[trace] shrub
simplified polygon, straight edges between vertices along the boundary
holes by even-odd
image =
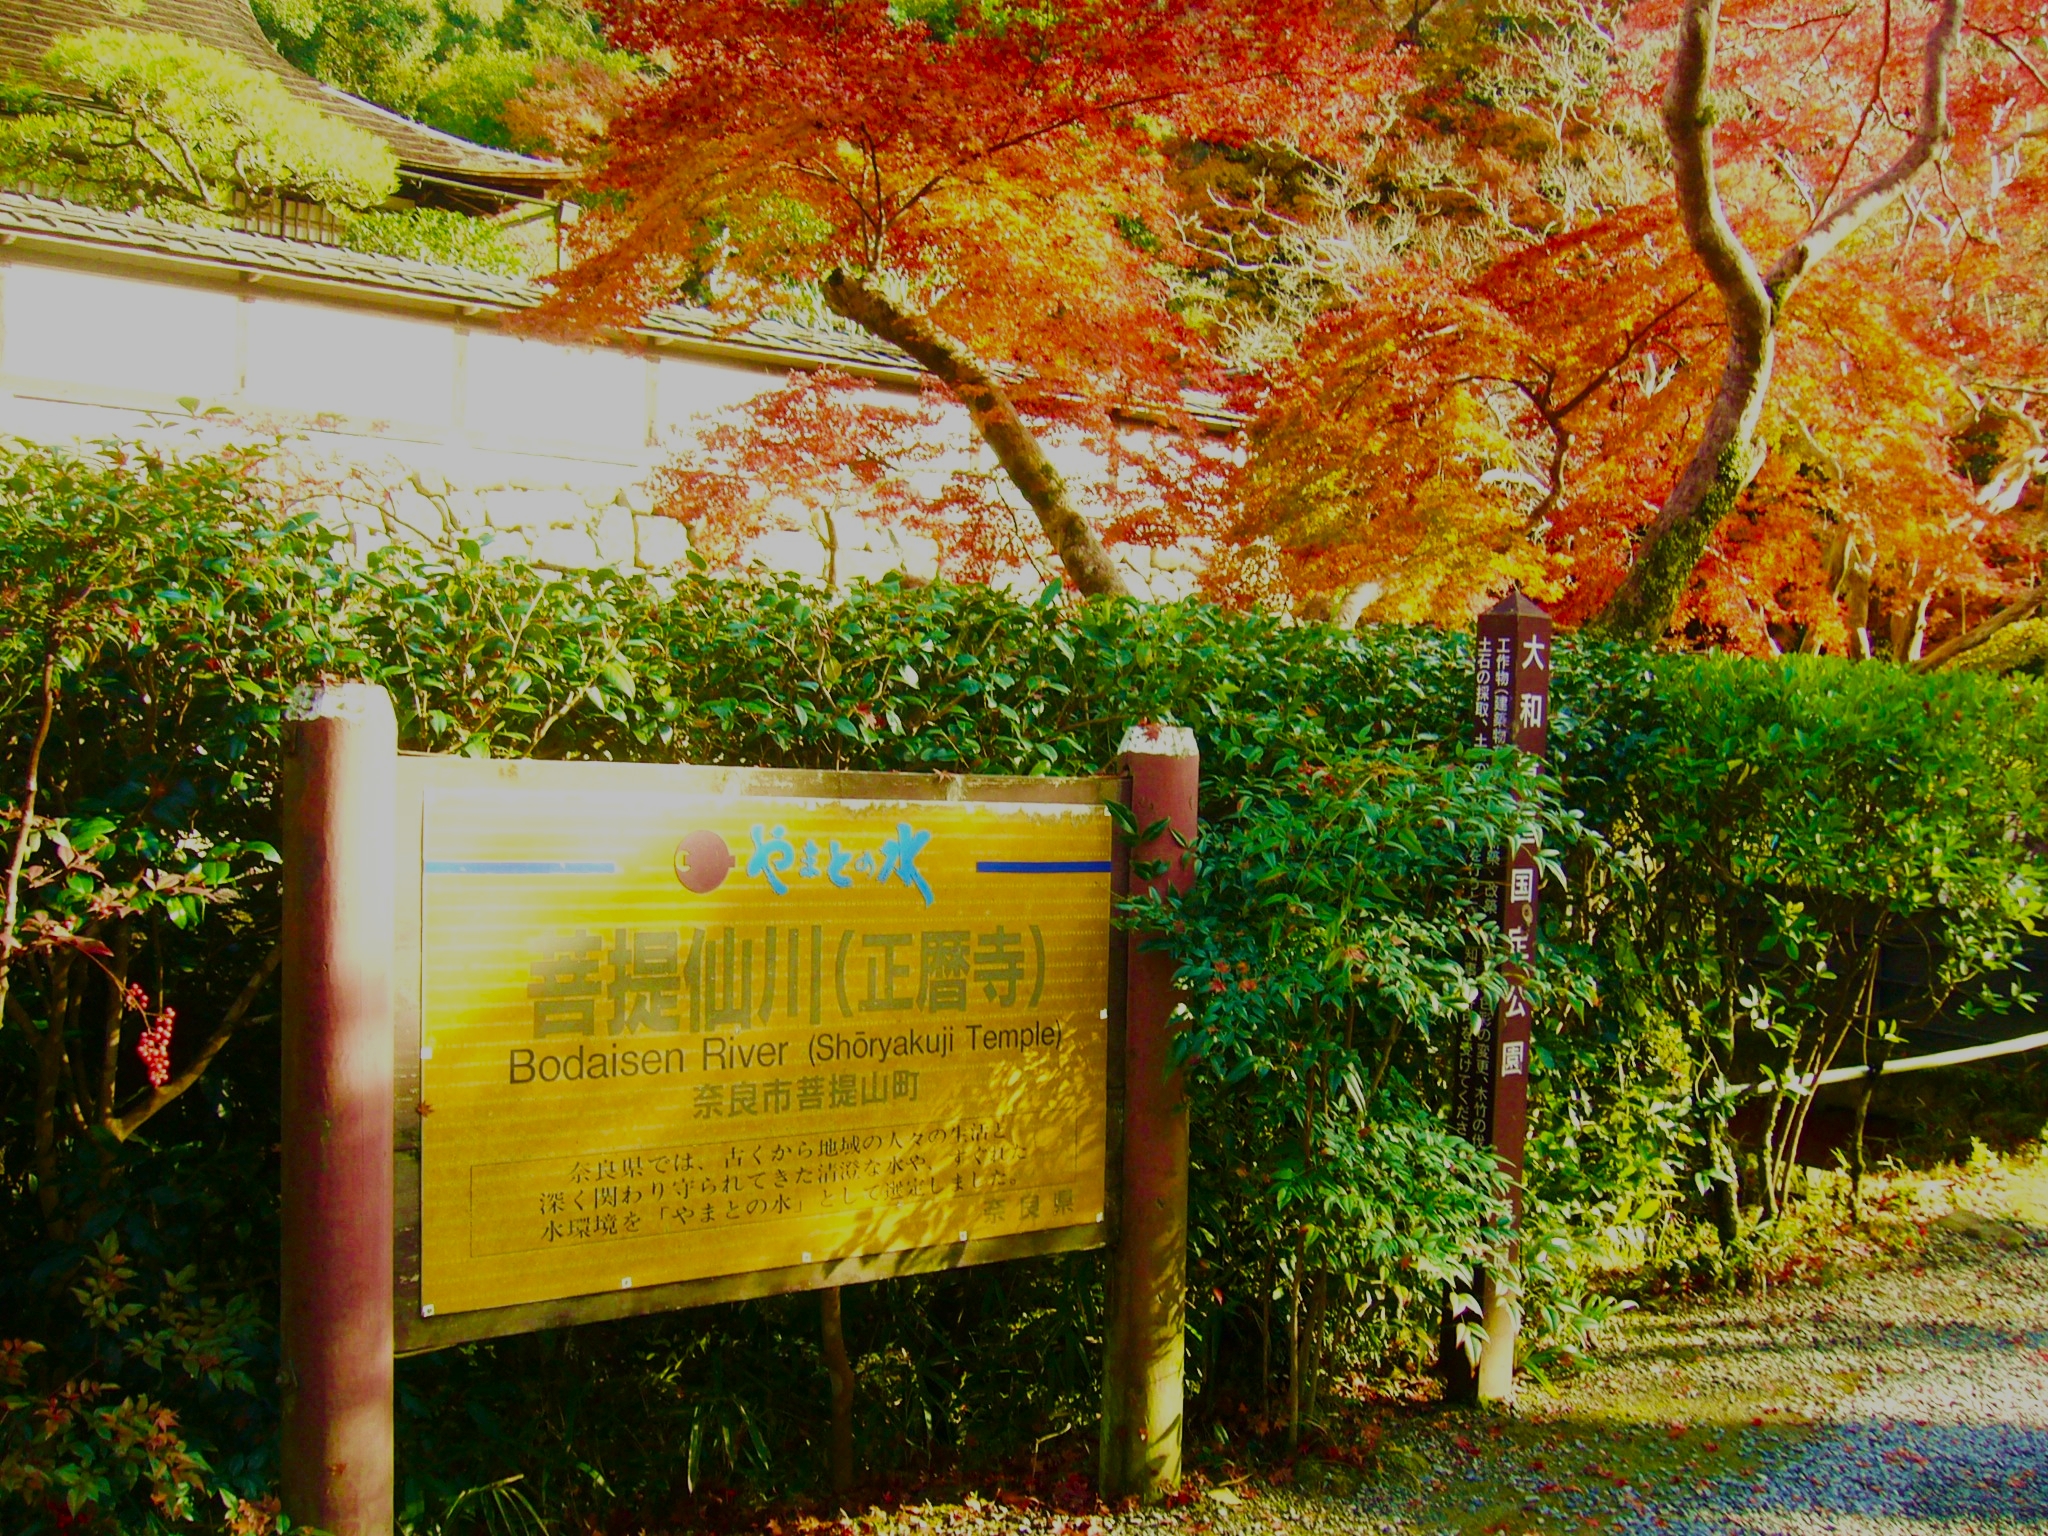
[[[1247,1400],[1269,1401],[1271,1362],[1285,1354],[1290,1436],[1312,1415],[1323,1364],[1385,1356],[1404,1331],[1431,1335],[1447,1289],[1470,1296],[1477,1264],[1504,1264],[1508,1216],[1504,1184],[1490,1157],[1443,1126],[1440,1060],[1476,1007],[1496,1007],[1508,991],[1511,953],[1469,866],[1476,851],[1539,828],[1550,872],[1578,830],[1525,758],[1448,744],[1376,748],[1326,764],[1302,764],[1272,783],[1247,787],[1229,815],[1203,830],[1197,881],[1184,897],[1142,902],[1133,914],[1173,957],[1192,1017],[1178,1040],[1199,1107],[1191,1131],[1202,1153],[1197,1253],[1207,1332],[1255,1332],[1260,1379],[1236,1384]],[[1530,984],[1539,1010],[1568,1004],[1571,980],[1539,973]],[[1284,1291],[1285,1350],[1274,1348],[1271,1301]]]
[[[341,243],[349,249],[370,254],[393,256],[426,263],[467,269],[521,279],[536,271],[536,252],[510,232],[486,220],[445,210],[413,208],[401,210],[374,210],[346,213],[341,222]]]
[[[2039,685],[1819,663],[1676,658],[1560,640],[1550,770],[1463,746],[1470,688],[1464,638],[1423,629],[1343,632],[1188,604],[1022,602],[984,589],[885,581],[830,595],[794,581],[554,572],[478,549],[390,546],[349,561],[256,454],[176,458],[112,446],[81,455],[18,445],[0,457],[0,830],[22,830],[26,765],[50,703],[0,1027],[0,1310],[15,1330],[0,1435],[0,1494],[48,1525],[148,1531],[181,1506],[259,1522],[268,1466],[275,1231],[273,784],[286,697],[318,674],[366,675],[391,689],[407,749],[512,756],[1026,774],[1103,772],[1132,721],[1190,724],[1204,751],[1200,880],[1184,900],[1147,907],[1190,991],[1182,1046],[1195,1102],[1190,1377],[1198,1419],[1261,1418],[1283,1390],[1298,1427],[1315,1419],[1318,1382],[1432,1349],[1444,1288],[1500,1253],[1502,1195],[1489,1159],[1446,1133],[1442,1035],[1503,983],[1485,895],[1461,884],[1468,854],[1532,820],[1543,829],[1547,878],[1522,1266],[1540,1352],[1602,1315],[1584,1293],[1583,1258],[1608,1236],[1733,1189],[1715,1084],[1761,1066],[1808,1063],[1974,985],[2038,911]],[[489,1512],[673,1508],[817,1482],[825,1392],[814,1302],[796,1296],[467,1347],[401,1365],[401,1468],[409,1527]],[[868,1465],[883,1470],[979,1461],[1088,1438],[1101,1340],[1101,1264],[1084,1254],[867,1287],[846,1300]],[[1924,943],[1933,988],[1880,1006],[1844,983],[1881,943]],[[39,1403],[71,1404],[54,1443],[20,1437]],[[154,1424],[159,1462],[108,1456],[141,1443],[115,1405]],[[77,1293],[142,1308],[108,1330]],[[218,1380],[184,1367],[202,1354],[234,1363]]]
[[[1715,1085],[1763,1076],[1788,1085],[1771,1100],[1757,1192],[1767,1213],[1784,1200],[1810,1095],[1789,1083],[1841,1063],[1879,1060],[1901,1031],[1944,1011],[2008,1008],[2017,999],[1973,985],[2010,967],[2043,912],[2041,852],[2047,832],[2037,767],[2048,744],[2048,699],[2036,682],[1952,672],[1920,677],[1901,669],[1802,656],[1762,662],[1715,656],[1663,657],[1654,668],[1658,725],[1613,813],[1617,846],[1629,856],[1606,861],[1581,897],[1614,976],[1616,1006],[1656,1014],[1684,1031],[1702,1107],[1713,1106]],[[1889,987],[1881,971],[1887,956],[1918,973],[1911,985]],[[1718,1151],[1713,1178],[1733,1201],[1734,1168]],[[1710,1113],[1704,1140],[1719,1137]]]
[[[274,1264],[274,1079],[262,1054],[229,1055],[232,1070],[207,1072],[239,1028],[263,1025],[278,928],[270,807],[284,697],[329,663],[324,616],[333,591],[332,538],[311,518],[287,513],[263,483],[261,454],[181,457],[124,447],[81,456],[16,444],[0,458],[0,840],[6,852],[6,928],[0,931],[0,1164],[5,1170],[0,1309],[8,1324],[6,1401],[0,1408],[0,1495],[25,1499],[40,1527],[146,1532],[264,1491],[270,1480],[274,1369],[261,1370]]]

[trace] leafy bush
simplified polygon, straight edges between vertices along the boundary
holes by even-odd
[[[2011,966],[2045,910],[2040,855],[2048,834],[2038,767],[2048,743],[2048,699],[2036,683],[1949,672],[1922,677],[1900,669],[1809,657],[1760,662],[1710,656],[1662,657],[1654,668],[1658,726],[1614,812],[1616,841],[1633,856],[1607,861],[1580,892],[1588,926],[1597,927],[1618,988],[1614,1007],[1663,1018],[1683,1031],[1707,1120],[1705,1141],[1717,1143],[1714,1086],[1762,1077],[1789,1085],[1771,1099],[1756,1190],[1767,1213],[1783,1202],[1810,1097],[1788,1083],[1839,1064],[1879,1060],[1902,1030],[1942,1013],[2007,1008],[2017,999],[1974,984]],[[1711,1174],[1732,1202],[1735,1169],[1719,1151]],[[1887,964],[1916,973],[1910,981],[1885,974]]]
[[[401,210],[374,210],[349,213],[341,220],[341,242],[347,249],[518,278],[532,274],[536,270],[535,252],[504,228],[483,219],[439,209],[413,208]]]
[[[0,1342],[0,1493],[46,1508],[60,1506],[75,1523],[128,1504],[143,1512],[126,1529],[153,1530],[190,1521],[212,1478],[230,1514],[242,1511],[232,1467],[222,1477],[191,1444],[180,1417],[228,1403],[234,1428],[246,1432],[266,1420],[249,1371],[262,1332],[256,1295],[242,1291],[223,1304],[195,1293],[196,1265],[142,1279],[110,1230],[87,1250],[70,1293],[92,1363],[86,1373],[55,1376],[38,1369],[44,1346],[21,1340]],[[156,1393],[130,1390],[122,1379],[141,1377]]]
[[[598,18],[577,0],[253,0],[256,19],[287,59],[316,77],[444,131],[480,143],[524,151],[536,147],[507,125],[515,103],[552,66],[575,64],[619,74],[638,61],[607,48]]]
[[[1211,813],[1225,817],[1244,786],[1318,757],[1450,729],[1455,716],[1408,674],[1456,676],[1456,647],[1429,635],[1345,639],[1213,610],[1019,603],[986,590],[877,584],[835,599],[797,584],[562,574],[457,549],[387,548],[345,567],[317,522],[289,510],[257,457],[177,460],[116,449],[85,457],[18,447],[0,501],[0,588],[6,596],[5,785],[18,785],[40,720],[39,660],[57,655],[24,912],[41,948],[21,950],[2,1049],[38,1091],[6,1102],[7,1169],[40,1170],[7,1186],[8,1312],[50,1349],[37,1357],[46,1386],[102,1380],[70,1345],[64,1290],[118,1218],[106,1192],[194,1181],[257,1225],[226,1253],[174,1222],[148,1262],[176,1274],[195,1261],[205,1292],[268,1295],[275,1200],[271,1068],[233,1032],[272,1026],[276,886],[267,858],[280,714],[292,686],[322,671],[371,675],[392,689],[407,746],[491,754],[1027,772],[1092,772],[1110,764],[1122,729],[1134,718],[1199,718],[1211,755]],[[416,1520],[523,1470],[519,1492],[551,1508],[613,1496],[643,1501],[779,1480],[804,1467],[818,1411],[815,1312],[800,1298],[461,1351],[404,1368],[409,1423],[456,1410],[515,1435],[407,1436],[406,1473]],[[1088,1256],[881,1287],[848,1303],[875,1466],[1002,1454],[1021,1440],[1085,1429],[1093,1414],[1101,1309],[1098,1261]],[[226,1441],[181,1398],[177,1432],[207,1493],[260,1490],[263,1473],[222,1481]],[[109,1486],[91,1519],[142,1531],[155,1516],[143,1485]],[[1420,1124],[1395,1127],[1384,1145],[1426,1144],[1430,1167],[1472,1167],[1472,1157]],[[167,1013],[173,1023],[166,1083],[152,1084],[133,1051]],[[93,965],[120,955],[148,989],[141,1008]],[[589,1426],[627,1399],[649,1430],[624,1437]],[[83,1091],[68,1062],[112,1062],[111,1088]]]
[[[1028,774],[1101,772],[1134,720],[1191,724],[1204,750],[1201,878],[1185,900],[1148,908],[1189,988],[1184,1050],[1194,1101],[1192,1412],[1215,1425],[1270,1418],[1276,1394],[1311,1426],[1320,1382],[1432,1349],[1444,1287],[1500,1252],[1502,1195],[1489,1160],[1445,1131],[1442,1034],[1503,982],[1483,895],[1461,884],[1470,849],[1536,821],[1548,871],[1521,1265],[1539,1364],[1605,1315],[1584,1274],[1600,1243],[1734,1189],[1716,1083],[1905,1016],[1841,989],[1881,933],[1927,944],[1934,985],[1962,997],[2037,910],[2041,696],[2036,685],[1794,661],[1763,666],[1560,641],[1550,772],[1463,745],[1470,689],[1464,638],[1426,630],[1341,631],[1188,604],[1021,602],[984,589],[880,582],[829,595],[796,582],[555,572],[478,549],[387,547],[349,561],[259,455],[173,458],[113,447],[80,456],[19,445],[0,459],[0,829],[23,849],[0,1035],[0,1311],[23,1342],[9,1346],[0,1492],[40,1527],[151,1532],[183,1507],[255,1530],[269,1479],[275,1223],[273,795],[282,712],[291,688],[320,674],[371,676],[392,691],[406,748],[485,755]],[[815,1302],[798,1296],[466,1347],[401,1364],[401,1468],[409,1529],[627,1507],[649,1514],[818,1482],[826,1396]],[[866,1460],[879,1471],[998,1459],[1089,1437],[1100,1349],[1101,1265],[1085,1254],[868,1287],[846,1300]],[[65,1404],[60,1434],[30,1442],[20,1426]],[[142,1311],[100,1327],[103,1293]],[[32,821],[23,817],[30,758],[42,769]]]
[[[1477,1264],[1505,1262],[1506,1190],[1491,1157],[1442,1126],[1439,1058],[1476,1007],[1496,1007],[1508,993],[1511,953],[1468,866],[1476,850],[1540,828],[1545,866],[1558,874],[1557,854],[1578,832],[1524,758],[1449,745],[1378,748],[1331,764],[1295,767],[1276,783],[1247,787],[1228,817],[1204,830],[1196,883],[1187,896],[1139,903],[1134,914],[1172,956],[1193,1017],[1178,1041],[1201,1107],[1192,1131],[1203,1152],[1198,1255],[1212,1334],[1234,1322],[1257,1332],[1260,1402],[1270,1398],[1274,1289],[1285,1290],[1289,1434],[1314,1410],[1315,1383],[1325,1354],[1384,1356],[1404,1329],[1430,1331],[1447,1289],[1470,1294]],[[1530,986],[1540,1009],[1568,1003],[1570,984],[1540,975]]]
[[[0,1314],[9,1321],[8,1401],[0,1429],[0,1490],[24,1497],[45,1524],[152,1532],[194,1504],[260,1498],[272,1477],[273,1371],[245,1368],[263,1353],[275,1266],[274,1081],[266,1055],[230,1053],[231,1071],[206,1070],[241,1028],[275,1023],[265,1007],[276,955],[277,903],[270,806],[284,696],[327,664],[323,615],[333,590],[332,537],[311,518],[290,514],[262,483],[258,454],[187,457],[119,447],[86,457],[19,446],[0,459],[0,839],[6,851],[5,926],[0,929],[0,1110],[6,1206],[0,1237]],[[174,1125],[163,1144],[143,1132]]]

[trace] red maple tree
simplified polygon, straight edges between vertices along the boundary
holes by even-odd
[[[1311,150],[1346,153],[1358,118],[1397,71],[1391,50],[1365,46],[1333,7],[1311,0],[1112,0],[1045,8],[853,0],[611,0],[599,7],[613,42],[657,61],[656,72],[599,102],[570,93],[553,103],[557,125],[594,112],[604,129],[584,145],[590,215],[579,226],[579,257],[542,321],[586,327],[631,320],[684,297],[745,317],[788,311],[814,293],[833,314],[910,355],[957,400],[1039,523],[1072,584],[1085,593],[1120,592],[1124,584],[1103,543],[1032,427],[1033,417],[1106,418],[1113,409],[1181,419],[1186,390],[1215,381],[1211,349],[1172,309],[1171,267],[1178,260],[1170,153],[1178,143],[1243,144],[1277,133]]]
[[[2048,372],[2043,213],[2048,196],[2048,13],[2008,0],[1906,8],[1793,0],[1655,0],[1618,8],[1606,30],[1573,22],[1502,46],[1439,40],[1445,61],[1492,81],[1487,103],[1452,115],[1426,87],[1390,141],[1430,167],[1401,209],[1429,237],[1329,278],[1336,291],[1277,372],[1254,431],[1239,533],[1280,543],[1297,591],[1339,608],[1346,591],[1371,593],[1373,615],[1456,617],[1511,578],[1551,594],[1566,617],[1653,636],[1678,619],[1698,643],[1831,648],[1921,661],[1930,623],[1965,631],[1968,608],[2035,597],[2039,432],[2025,414]],[[1966,463],[1960,437],[1987,431],[2004,444],[1983,463]]]

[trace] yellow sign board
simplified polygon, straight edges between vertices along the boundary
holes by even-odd
[[[1098,804],[676,792],[630,776],[586,791],[472,779],[423,788],[419,872],[419,1312],[423,1318],[1100,1223],[1104,1215],[1112,824]]]

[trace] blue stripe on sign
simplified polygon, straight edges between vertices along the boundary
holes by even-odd
[[[1043,861],[1009,860],[977,860],[976,869],[979,873],[1043,874],[1070,873],[1112,873],[1112,864],[1109,860]]]
[[[429,860],[424,863],[425,872],[429,874],[464,875],[566,875],[615,874],[620,871],[616,862],[530,861],[441,861]]]

